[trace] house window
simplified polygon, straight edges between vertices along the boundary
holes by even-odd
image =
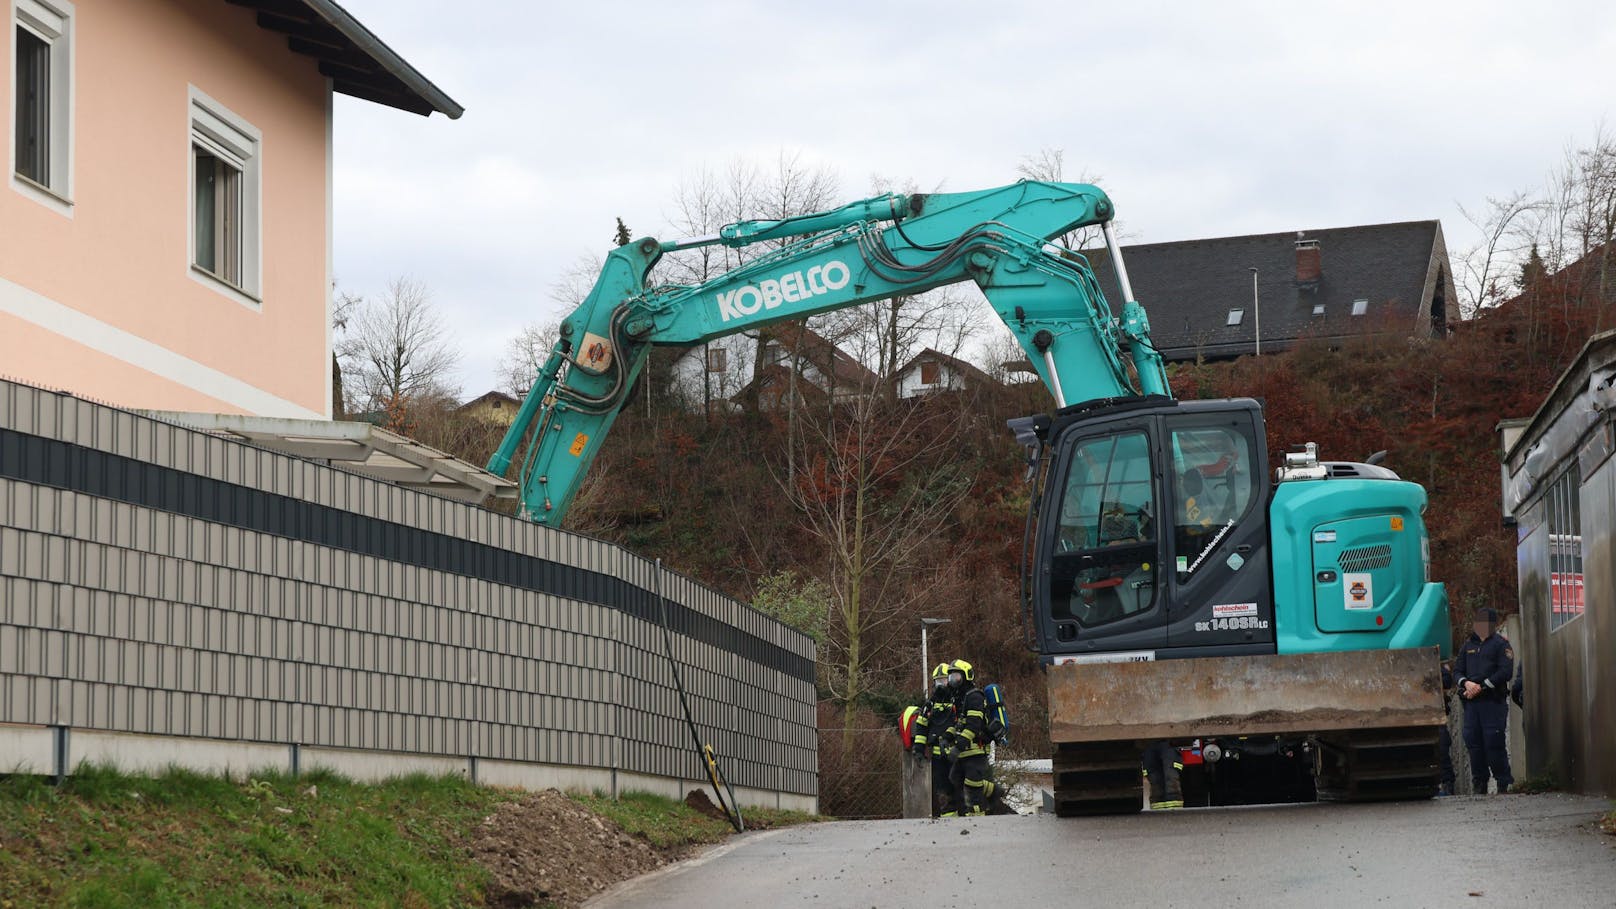
[[[1580,472],[1574,464],[1547,491],[1544,498],[1549,537],[1550,629],[1555,630],[1584,613],[1583,543],[1580,522]]]
[[[727,367],[727,349],[722,347],[709,347],[706,352],[707,372],[724,372]]]
[[[1227,326],[1237,326],[1242,324],[1244,311],[1240,307],[1229,310],[1226,323]]]
[[[192,88],[191,107],[191,260],[193,275],[249,305],[258,305],[260,266],[260,132],[238,116]]]
[[[71,193],[72,6],[62,0],[15,0],[13,27],[14,46],[13,145],[15,184],[23,191],[39,195],[43,201],[58,207],[69,201]]]
[[[927,361],[920,364],[920,381],[922,385],[937,385],[940,381],[940,364],[934,361]]]
[[[1351,313],[1354,316],[1362,316],[1367,313],[1369,302],[1366,298],[1353,301]]]
[[[1312,310],[1312,314],[1317,317],[1325,315],[1325,304],[1315,304]]]

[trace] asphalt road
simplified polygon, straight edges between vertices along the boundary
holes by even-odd
[[[1611,804],[1599,798],[1550,794],[1467,797],[1381,805],[1302,805],[1200,809],[1095,819],[1013,816],[943,821],[837,822],[745,834],[696,858],[621,885],[587,904],[592,909],[769,907],[778,906],[1008,909],[1062,905],[1227,907],[1494,906],[1616,907],[1616,839],[1598,832],[1596,820]]]

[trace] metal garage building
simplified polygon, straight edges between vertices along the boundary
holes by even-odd
[[[1526,772],[1552,775],[1560,785],[1579,792],[1616,794],[1616,462],[1610,457],[1616,449],[1616,334],[1615,330],[1592,337],[1531,419],[1500,424],[1504,453],[1504,513],[1517,529],[1520,615],[1514,641],[1519,658],[1524,659]]]

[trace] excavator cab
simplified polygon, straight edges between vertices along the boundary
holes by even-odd
[[[1056,412],[1044,426],[1042,444],[1049,457],[1030,581],[1033,621],[1042,654],[1051,662],[1113,661],[1183,655],[1274,653],[1273,602],[1266,517],[1268,496],[1261,411],[1256,401],[1180,402],[1153,396],[1128,400],[1092,402]]]

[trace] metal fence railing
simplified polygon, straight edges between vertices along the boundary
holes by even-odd
[[[874,728],[819,728],[818,733],[818,752],[820,812],[828,816],[847,819],[885,819],[902,817],[901,763],[903,754],[896,727]]]

